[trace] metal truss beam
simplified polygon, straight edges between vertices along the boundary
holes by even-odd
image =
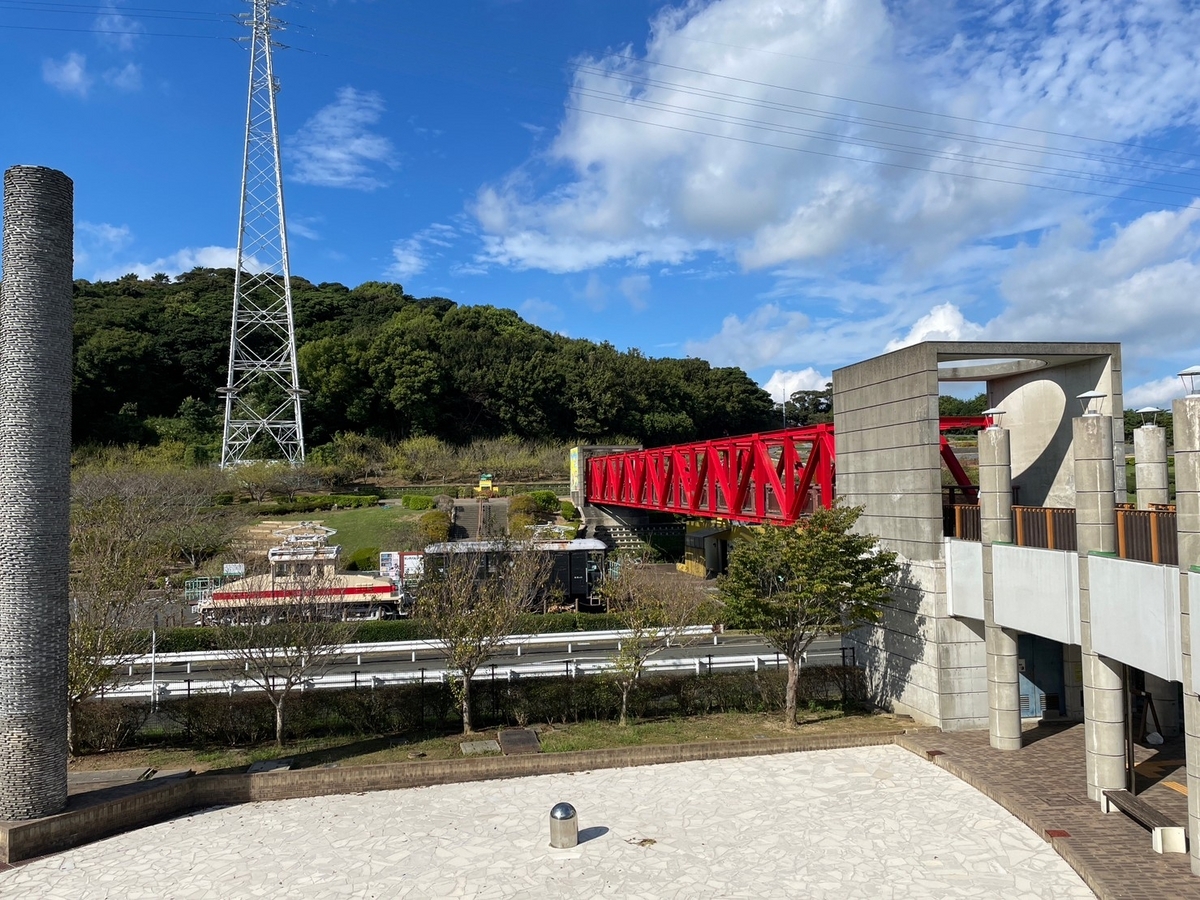
[[[835,449],[833,425],[824,424],[743,436],[595,456],[587,460],[587,503],[614,506],[747,523],[791,524],[820,507],[831,507],[835,497]],[[969,492],[976,491],[945,438],[941,436],[939,451],[959,485]],[[987,417],[943,417],[940,431],[987,427]]]

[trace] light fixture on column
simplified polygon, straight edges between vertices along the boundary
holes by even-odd
[[[1140,415],[1141,421],[1143,427],[1157,427],[1157,415],[1164,411],[1160,409],[1152,406],[1147,406],[1136,410],[1136,413]]]
[[[1183,370],[1179,374],[1189,397],[1200,396],[1200,365],[1195,365]]]
[[[983,411],[982,415],[987,418],[986,429],[1000,428],[1002,416],[1005,414],[1005,410],[995,407]]]
[[[1076,398],[1081,402],[1082,416],[1097,416],[1101,415],[1101,405],[1103,400],[1108,394],[1094,390],[1081,393]]]

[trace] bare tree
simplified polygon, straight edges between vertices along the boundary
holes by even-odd
[[[85,471],[74,478],[70,546],[70,618],[68,634],[68,742],[75,753],[74,722],[79,705],[115,685],[121,669],[130,659],[148,650],[145,629],[166,598],[160,584],[175,554],[170,535],[173,511],[167,500],[169,475],[121,468]]]
[[[608,612],[619,620],[619,627],[627,632],[609,658],[612,665],[610,676],[621,691],[619,726],[626,726],[629,694],[651,657],[670,646],[683,646],[697,639],[686,634],[688,626],[695,625],[704,600],[702,584],[686,576],[649,564],[644,556],[623,555],[614,560],[616,564],[596,589],[598,596],[605,601]]]
[[[250,575],[226,586],[239,600],[227,610],[234,623],[221,628],[218,643],[232,658],[243,664],[246,677],[264,692],[275,712],[275,745],[280,748],[284,744],[286,703],[295,689],[326,672],[340,648],[352,638],[353,625],[343,621],[332,567],[318,560],[279,563],[274,570]]]
[[[520,614],[534,608],[546,586],[551,566],[550,555],[531,544],[506,544],[499,551],[450,553],[438,561],[427,559],[425,572],[417,597],[416,614],[428,620],[435,638],[443,643],[448,664],[460,676],[451,684],[461,708],[464,734],[472,733],[471,706],[471,680],[482,665],[497,652],[505,637],[514,631]]]

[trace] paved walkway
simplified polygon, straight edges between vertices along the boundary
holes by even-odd
[[[1083,724],[1047,725],[1024,732],[1025,745],[1018,751],[1004,752],[991,749],[987,731],[903,735],[900,742],[918,752],[934,751],[933,761],[1004,804],[1038,833],[1061,832],[1049,838],[1054,848],[1084,876],[1098,897],[1155,900],[1195,900],[1200,897],[1200,878],[1191,875],[1188,855],[1153,853],[1149,832],[1121,813],[1101,814],[1098,804],[1087,799]],[[1136,747],[1139,796],[1181,824],[1187,825],[1182,739],[1156,749]]]
[[[879,900],[883,898],[1089,898],[1093,894],[1042,838],[962,781],[897,746],[883,746],[589,772],[240,806],[202,812],[0,872],[0,896],[31,898],[298,898],[469,897],[487,900],[514,897],[728,898],[798,897]],[[548,848],[548,810],[560,799],[577,805],[584,842],[571,851]]]

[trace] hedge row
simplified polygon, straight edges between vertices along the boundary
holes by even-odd
[[[274,710],[262,693],[249,691],[240,695],[202,694],[160,703],[158,735],[147,733],[148,704],[95,701],[81,705],[74,724],[81,750],[112,750],[163,738],[163,730],[169,730],[171,744],[198,746],[247,746],[274,738]],[[461,718],[449,686],[435,682],[371,689],[364,678],[363,688],[337,691],[313,691],[293,695],[285,707],[288,739],[340,736],[376,736],[452,729]],[[561,677],[476,682],[473,691],[473,720],[477,727],[577,722],[587,720],[617,720],[620,706],[620,691],[612,681],[603,677],[573,678]],[[785,673],[778,670],[660,675],[638,681],[630,697],[630,713],[637,718],[731,712],[775,712],[784,708]],[[861,702],[866,697],[862,670],[851,667],[802,667],[797,703]]]
[[[420,511],[433,509],[435,505],[435,498],[431,496],[412,494],[401,497],[401,506],[406,509]]]
[[[622,628],[619,616],[600,613],[559,613],[531,614],[521,616],[515,633],[546,633],[600,631]],[[434,636],[428,621],[421,619],[401,619],[397,620],[365,622],[357,625],[351,642],[370,643],[430,639]],[[157,650],[162,653],[203,651],[222,649],[222,627],[183,627],[162,631],[157,638]],[[149,634],[144,642],[149,645]]]
[[[346,509],[378,506],[380,498],[378,495],[342,495],[325,495],[300,497],[295,500],[260,505],[257,511],[264,515],[285,515],[299,512],[303,513],[330,510],[334,508]]]

